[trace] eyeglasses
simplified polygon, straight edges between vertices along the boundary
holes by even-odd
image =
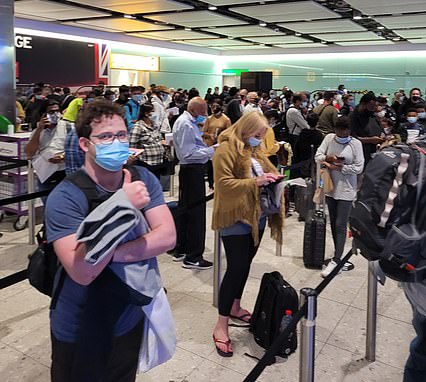
[[[113,143],[114,139],[117,138],[119,142],[125,143],[128,142],[128,135],[127,131],[121,131],[115,134],[106,132],[107,133],[102,133],[97,135],[93,135],[91,136],[99,139],[101,144],[109,145]]]

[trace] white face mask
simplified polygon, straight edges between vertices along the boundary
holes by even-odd
[[[417,122],[417,117],[407,117],[407,120],[408,122],[413,124]]]
[[[421,119],[426,119],[426,112],[419,112],[418,114],[418,118]]]
[[[381,118],[385,117],[386,113],[386,112],[387,111],[383,110],[377,113],[376,114],[377,117]]]

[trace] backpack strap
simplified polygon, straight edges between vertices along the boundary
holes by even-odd
[[[401,153],[400,158],[400,162],[397,169],[397,173],[395,177],[391,188],[390,188],[388,196],[382,213],[380,217],[380,221],[378,226],[384,229],[389,218],[394,205],[394,202],[398,194],[398,189],[402,183],[403,177],[406,172],[408,168],[408,162],[410,155],[406,153]]]

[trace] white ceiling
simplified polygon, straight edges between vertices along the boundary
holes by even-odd
[[[256,1],[246,0],[66,0],[15,0],[15,15],[22,18],[56,23],[156,40],[175,42],[180,44],[207,47],[230,52],[251,49],[253,54],[258,49],[262,49],[262,53],[269,49],[275,53],[281,49],[304,49],[332,46],[338,47],[396,45],[393,40],[399,36],[404,44],[417,44],[426,42],[426,0],[263,0]],[[353,16],[359,11],[362,20],[354,20]],[[324,40],[328,44],[320,44]]]

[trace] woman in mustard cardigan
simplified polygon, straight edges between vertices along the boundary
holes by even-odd
[[[213,332],[213,338],[218,354],[225,357],[233,356],[232,346],[228,331],[229,317],[248,323],[252,315],[240,306],[240,302],[244,287],[248,277],[252,260],[256,253],[265,228],[267,218],[271,227],[272,237],[281,243],[284,214],[284,202],[279,213],[268,217],[262,214],[260,203],[260,187],[281,178],[276,169],[267,158],[261,145],[262,139],[266,133],[268,126],[267,121],[259,112],[252,112],[244,115],[233,125],[222,133],[219,139],[220,144],[213,157],[215,190],[212,228],[219,231],[224,245],[227,261],[227,269],[222,282],[219,294],[219,317]]]

